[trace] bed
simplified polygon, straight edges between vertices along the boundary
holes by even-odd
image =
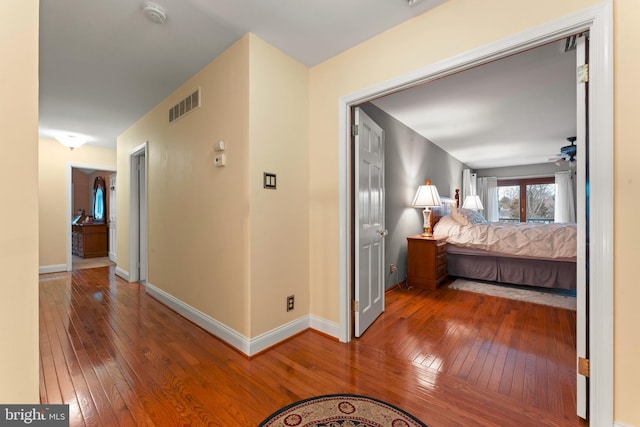
[[[447,235],[447,272],[449,276],[519,285],[572,290],[576,290],[576,252],[577,248],[575,224],[500,223],[488,223],[478,212],[458,208],[459,202],[457,197],[453,199],[443,198],[443,205],[432,210],[431,223],[435,236]]]

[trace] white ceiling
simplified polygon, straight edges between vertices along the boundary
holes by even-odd
[[[566,138],[576,135],[576,59],[575,50],[564,53],[564,40],[478,67],[376,100],[374,104],[472,168],[476,169],[544,163],[557,154],[562,146],[569,145]]]
[[[154,24],[142,14],[143,0],[40,0],[40,136],[55,138],[59,134],[83,136],[95,145],[115,147],[116,137],[247,32],[251,32],[308,66],[313,66],[377,34],[436,6],[446,0],[423,0],[411,7],[403,0],[155,0],[167,11],[168,19],[165,25]]]
[[[115,147],[116,137],[247,32],[252,32],[308,66],[313,66],[383,31],[439,5],[447,0],[423,0],[411,7],[403,0],[155,0],[167,11],[168,19],[165,25],[152,24],[142,13],[143,0],[40,0],[40,135],[46,137],[75,134],[86,138],[94,145]],[[575,131],[575,52],[564,53],[558,42],[376,100],[376,105],[473,168],[482,168],[547,162]]]

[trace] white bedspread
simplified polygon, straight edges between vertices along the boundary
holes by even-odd
[[[553,223],[549,224],[531,223],[511,223],[487,222],[478,224],[462,225],[449,216],[444,216],[434,227],[434,235],[447,235],[449,243],[465,247],[514,255],[551,258],[572,258],[576,256],[577,248],[577,230],[575,224]]]

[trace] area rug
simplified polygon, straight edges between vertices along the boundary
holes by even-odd
[[[346,394],[335,394],[316,397],[296,402],[279,410],[260,423],[258,427],[289,427],[293,426],[300,427],[411,427],[417,426],[426,427],[426,425],[413,416],[394,406],[373,398],[362,396]]]
[[[489,282],[483,282],[464,279],[456,279],[453,283],[449,284],[449,289],[456,289],[495,296],[545,305],[567,309],[576,310],[576,296],[562,293],[562,291],[555,293],[552,291],[543,291],[539,290],[507,285],[497,284]]]

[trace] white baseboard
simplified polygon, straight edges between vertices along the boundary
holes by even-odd
[[[248,356],[254,355],[311,327],[312,322],[317,325],[316,329],[332,336],[337,336],[333,331],[338,329],[338,325],[319,318],[306,315],[251,339],[245,336],[160,289],[147,282],[146,287],[146,292],[176,312]]]
[[[332,322],[314,315],[310,315],[310,328],[318,331],[335,338],[339,340],[340,336],[339,332],[340,328],[338,323]]]
[[[146,292],[167,306],[181,315],[242,352],[249,355],[250,347],[249,339],[239,333],[189,305],[147,282],[146,287]]]
[[[613,426],[616,427],[631,427],[633,426],[629,426],[621,423],[615,422],[614,422]]]
[[[116,265],[115,274],[128,282],[129,282],[129,272],[124,270],[117,266]]]
[[[262,351],[307,329],[309,329],[309,316],[306,315],[258,336],[249,340],[249,353],[246,353],[250,356],[254,355]]]
[[[60,272],[66,272],[67,268],[66,264],[57,264],[59,265],[40,266],[39,269],[39,274],[44,274]]]

